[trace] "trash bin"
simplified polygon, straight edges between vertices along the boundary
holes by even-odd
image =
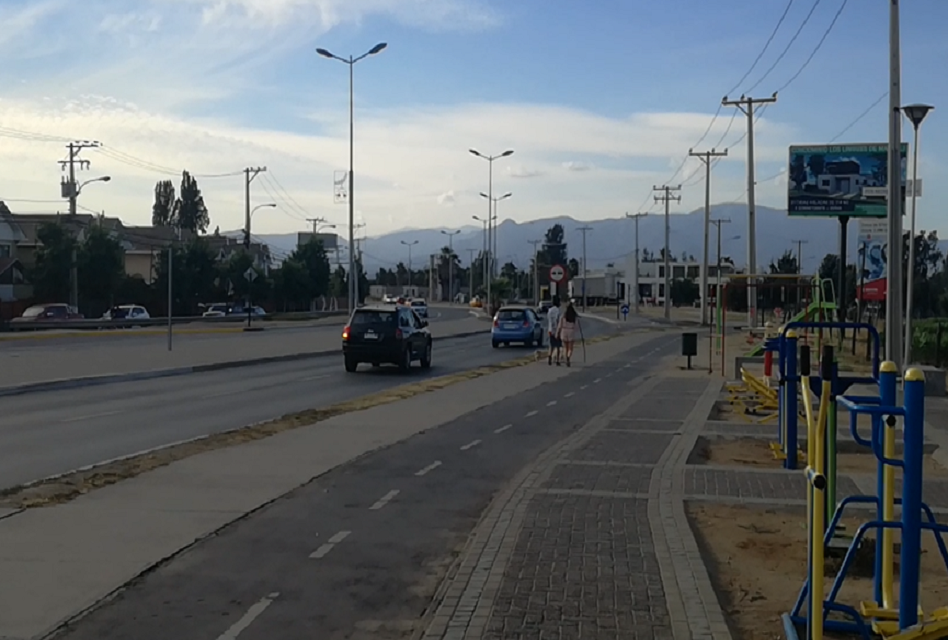
[[[697,333],[682,333],[682,342],[681,347],[682,349],[681,356],[696,356],[698,352],[697,349]]]

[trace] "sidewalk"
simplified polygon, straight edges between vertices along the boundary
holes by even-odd
[[[537,366],[527,375],[517,367],[439,389],[436,403],[425,393],[400,401],[397,410],[388,405],[342,415],[249,443],[199,454],[125,481],[93,491],[62,505],[23,510],[0,518],[0,575],[17,576],[16,580],[0,581],[0,638],[30,639],[47,633],[102,600],[148,568],[328,470],[368,452],[454,420],[474,410],[580,370]],[[593,364],[655,337],[643,334],[622,336],[588,346],[587,360]],[[429,381],[433,389],[444,385],[442,378]],[[412,416],[410,420],[392,421],[392,415]]]
[[[339,353],[341,348],[341,334],[329,327],[303,331],[267,331],[214,336],[180,345],[170,352],[165,341],[158,337],[146,344],[97,343],[95,349],[70,350],[67,345],[51,354],[47,351],[16,350],[11,344],[0,349],[0,396],[27,391],[65,386],[77,386],[126,379],[179,375],[198,371],[274,361],[297,359]],[[489,325],[481,319],[471,318],[431,323],[430,328],[434,338],[456,337],[489,331]]]

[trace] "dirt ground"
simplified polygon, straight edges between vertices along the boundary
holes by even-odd
[[[699,452],[700,460],[707,463],[721,465],[747,465],[759,467],[780,468],[782,463],[775,459],[770,448],[770,442],[759,438],[722,438],[713,440],[705,440]],[[875,474],[877,470],[877,460],[868,448],[860,448],[855,452],[843,450],[837,453],[837,471],[841,474]],[[930,478],[948,478],[948,470],[935,461],[930,454],[926,454],[925,461],[924,476]],[[849,447],[856,448],[855,444],[849,442]]]
[[[720,603],[736,640],[772,640],[784,637],[780,616],[792,609],[805,578],[807,549],[805,513],[803,509],[776,510],[741,506],[693,503],[688,505],[688,516],[710,573]],[[923,536],[921,603],[926,614],[948,603],[948,573],[940,557],[933,536]],[[856,605],[861,601],[872,599],[872,578],[856,576],[851,570],[840,593],[839,602]],[[858,518],[843,518],[848,532],[854,532],[862,520]],[[837,561],[826,582],[828,591],[838,567]]]

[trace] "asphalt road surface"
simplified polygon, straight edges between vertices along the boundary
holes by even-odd
[[[392,366],[374,370],[363,364],[355,375],[344,372],[341,355],[165,378],[4,397],[0,397],[0,488],[10,487],[191,438],[237,428],[291,413],[357,398],[420,379],[444,375],[520,357],[531,352],[519,347],[491,349],[489,333],[457,339],[435,339],[432,368],[425,373],[415,364],[407,377]],[[583,325],[586,339],[618,328],[601,320],[591,319]]]
[[[167,640],[368,639],[407,638],[428,604],[443,574],[493,496],[540,453],[606,409],[630,388],[627,383],[646,374],[648,363],[635,361],[657,347],[662,347],[656,358],[673,352],[679,341],[665,335],[599,364],[463,416],[457,420],[340,467],[201,542],[132,583],[115,598],[58,636],[67,640]]]
[[[104,332],[86,332],[81,335],[62,334],[54,337],[49,334],[39,333],[40,338],[0,339],[0,353],[30,353],[87,350],[91,352],[105,344],[111,347],[118,345],[133,347],[166,344],[166,335],[137,335],[119,330]],[[282,335],[305,332],[319,332],[338,333],[346,318],[341,317],[333,321],[323,321],[314,325],[308,322],[288,323],[269,327],[266,333],[277,331]],[[254,338],[253,334],[236,333],[176,333],[173,337],[175,349],[182,349],[195,342],[239,340],[243,342]],[[433,307],[429,309],[430,320],[434,322],[466,319],[472,315],[469,307]],[[208,325],[201,328],[238,328],[242,325],[229,323],[212,326]],[[163,331],[166,327],[157,326],[143,328],[151,331]],[[176,325],[174,329],[187,330],[187,325]],[[261,321],[261,326],[268,326]]]

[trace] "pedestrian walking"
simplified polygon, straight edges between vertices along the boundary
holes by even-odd
[[[560,316],[557,333],[565,352],[566,366],[571,367],[571,358],[575,342],[575,332],[579,317],[571,301],[568,301],[565,312]]]
[[[560,367],[560,354],[562,345],[558,333],[559,322],[561,318],[560,300],[558,295],[554,295],[552,299],[552,305],[548,312],[547,319],[548,327],[547,325],[549,343],[548,365],[552,365],[554,361]]]

